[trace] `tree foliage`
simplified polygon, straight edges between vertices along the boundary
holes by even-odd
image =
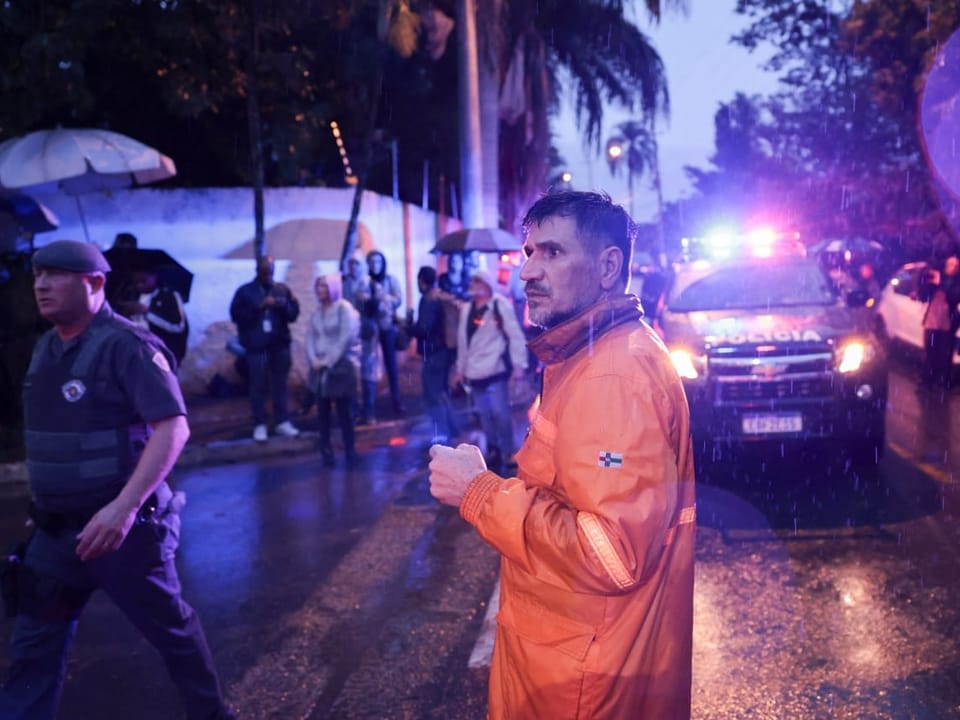
[[[719,205],[737,207],[742,214],[772,212],[781,223],[799,230],[809,238],[862,236],[905,248],[912,255],[929,251],[932,236],[944,223],[944,210],[938,201],[937,183],[925,160],[917,113],[925,75],[937,49],[959,25],[958,2],[927,3],[916,0],[877,0],[844,6],[813,0],[738,0],[737,10],[751,21],[735,41],[750,49],[765,45],[775,48],[767,68],[779,74],[782,90],[770,98],[746,100],[740,96],[720,110],[717,117],[717,153],[712,159],[714,170],[689,169],[699,193],[686,217],[704,217]],[[725,118],[739,118],[734,136]]]
[[[625,4],[620,0],[544,0],[538,3],[505,1],[499,31],[503,37],[500,58],[502,73],[507,73],[512,61],[522,64],[525,94],[525,113],[503,119],[500,128],[500,185],[502,214],[506,228],[513,227],[517,218],[545,188],[549,167],[549,121],[558,109],[560,96],[567,91],[573,98],[577,126],[583,130],[585,142],[598,155],[601,151],[601,133],[604,108],[613,102],[636,112],[636,117],[648,124],[655,114],[668,114],[669,100],[663,63],[650,41],[627,16]],[[649,0],[643,5],[651,17],[659,19],[664,2]],[[668,5],[684,8],[685,2],[672,2]]]
[[[455,35],[439,48],[427,22],[437,11],[455,17],[455,0],[48,0],[4,0],[0,10],[0,140],[55,125],[104,127],[136,137],[174,158],[180,172],[174,183],[187,186],[248,185],[254,183],[248,121],[248,97],[255,88],[266,185],[345,185],[343,166],[328,123],[338,121],[355,174],[364,158],[363,139],[370,124],[376,129],[370,154],[369,187],[382,192],[391,192],[390,142],[399,146],[400,196],[419,202],[426,163],[434,180],[441,174],[458,181],[457,86]],[[636,108],[640,117],[667,110],[668,102],[662,64],[648,39],[629,21],[623,0],[545,0],[537,4],[518,0],[497,0],[495,26],[484,29],[497,35],[498,66],[504,74],[517,48],[522,46],[526,92],[522,117],[500,124],[503,201],[516,215],[543,189],[550,150],[549,121],[564,89],[573,95],[584,136],[598,154],[603,109],[611,101]],[[684,8],[685,1],[646,0],[643,6],[650,17],[659,18],[663,5]],[[254,63],[250,8],[257,8],[257,51]]]
[[[246,102],[251,82],[249,1],[241,0],[9,0],[0,7],[0,91],[4,98],[18,100],[0,103],[0,139],[55,125],[108,127],[153,145],[175,159],[180,170],[177,182],[184,185],[249,185],[251,178]],[[379,125],[387,129],[385,137],[399,137],[410,161],[418,160],[416,192],[419,196],[419,168],[426,157],[442,172],[456,172],[437,147],[454,139],[455,121],[448,96],[449,67],[432,67],[420,56],[407,61],[387,51],[377,36],[380,5],[376,0],[287,0],[261,3],[257,26],[259,43],[255,73],[259,94],[267,185],[323,184],[344,185],[343,167],[329,127],[331,119],[340,123],[352,163],[357,163],[362,131],[368,125],[374,74],[384,72]],[[439,131],[431,128],[423,108],[434,108],[447,127]],[[374,174],[389,188],[389,167]]]

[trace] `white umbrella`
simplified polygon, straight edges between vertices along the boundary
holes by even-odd
[[[38,131],[0,143],[0,187],[24,190],[39,193],[61,190],[75,197],[85,232],[89,240],[84,214],[78,195],[89,192],[117,189],[159,181],[177,175],[173,160],[154,149],[122,134],[100,129],[58,129]]]

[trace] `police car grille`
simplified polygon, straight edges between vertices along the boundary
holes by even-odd
[[[775,370],[778,375],[808,373],[828,373],[832,371],[833,357],[831,349],[810,348],[800,352],[787,353],[781,349],[774,354],[762,354],[754,350],[750,352],[740,348],[738,353],[729,348],[711,353],[709,361],[711,375],[748,377],[758,375],[767,376]]]
[[[829,377],[812,377],[799,379],[785,379],[769,381],[726,382],[720,381],[719,386],[719,399],[723,402],[746,402],[781,399],[811,399],[825,396],[831,394],[831,382]]]

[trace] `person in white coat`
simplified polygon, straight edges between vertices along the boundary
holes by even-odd
[[[469,289],[471,300],[461,311],[458,333],[457,354],[453,378],[454,385],[462,384],[470,394],[486,440],[487,465],[491,468],[508,469],[512,464],[516,446],[509,402],[509,382],[512,378],[521,379],[527,367],[526,341],[512,307],[506,297],[496,292],[492,279],[483,270],[472,274]]]
[[[317,400],[319,427],[319,446],[326,466],[332,467],[335,463],[331,440],[331,412],[335,408],[341,432],[347,466],[355,465],[358,459],[355,449],[352,403],[357,393],[360,347],[359,326],[359,314],[349,302],[341,298],[341,280],[338,274],[317,277],[315,284],[315,291],[318,303],[307,328],[305,346],[309,370],[308,383]]]

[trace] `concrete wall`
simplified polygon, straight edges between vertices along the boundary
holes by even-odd
[[[225,341],[233,332],[228,310],[235,288],[254,277],[254,261],[236,257],[238,250],[251,243],[254,234],[253,191],[246,188],[169,189],[141,188],[73,197],[61,194],[36,196],[56,213],[60,222],[59,230],[36,237],[37,247],[56,239],[88,239],[106,250],[118,232],[133,232],[142,248],[163,248],[194,273],[193,291],[187,309],[191,326],[189,350],[180,375],[186,392],[201,393],[214,373],[229,375],[233,359],[223,351]],[[437,258],[430,253],[439,233],[459,228],[459,221],[444,219],[440,228],[435,214],[368,191],[362,198],[360,221],[369,233],[371,245],[385,254],[389,272],[400,280],[406,295],[401,317],[410,303],[415,309],[419,294],[416,287],[416,271],[422,265],[436,266]],[[353,189],[297,188],[271,188],[265,190],[265,230],[291,220],[312,219],[348,220],[354,193]],[[335,272],[336,261],[315,259],[308,248],[288,253],[295,258],[274,254],[268,244],[266,253],[276,255],[276,279],[287,281],[301,302],[301,317],[294,328],[295,383],[304,375],[301,343],[307,321],[315,305],[311,282],[316,272]],[[496,256],[487,256],[483,260],[495,269]]]

